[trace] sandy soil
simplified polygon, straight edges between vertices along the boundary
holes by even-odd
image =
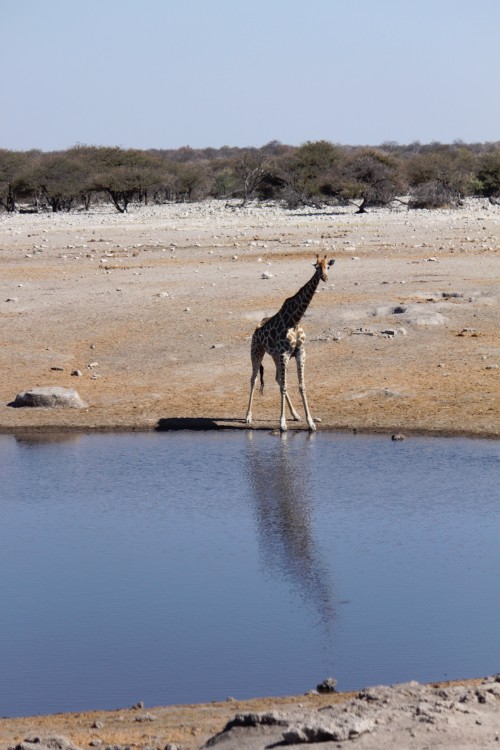
[[[325,252],[337,261],[327,283],[321,285],[302,323],[308,336],[306,377],[311,410],[322,428],[470,434],[499,436],[499,382],[500,208],[476,201],[462,211],[416,212],[380,210],[359,216],[351,210],[286,212],[276,208],[254,206],[236,211],[214,204],[136,208],[124,217],[107,208],[90,214],[0,215],[0,430],[53,428],[152,429],[170,419],[206,419],[222,425],[243,427],[248,395],[250,335],[262,317],[272,313],[311,276],[314,253]],[[90,408],[83,410],[14,409],[8,405],[19,391],[48,384],[76,388]],[[270,358],[266,358],[266,391],[254,403],[254,427],[278,426],[279,395]],[[299,405],[294,367],[288,377],[291,397]]]
[[[88,214],[0,215],[0,431],[176,428],[188,426],[244,428],[250,370],[250,336],[261,318],[272,313],[310,277],[316,251],[337,258],[327,283],[321,285],[303,321],[308,338],[306,376],[310,406],[319,428],[411,433],[458,434],[498,437],[500,432],[500,353],[498,332],[500,289],[500,208],[477,201],[460,210],[427,212],[376,210],[360,217],[351,210],[290,212],[256,205],[233,210],[214,204],[136,208],[124,217],[105,207]],[[137,710],[0,721],[0,748],[11,746],[30,735],[63,734],[85,748],[94,736],[104,744],[164,747],[168,741],[195,749],[239,711],[284,710],[299,703],[315,709],[333,702],[329,696],[152,709],[156,721],[137,721]],[[86,409],[12,408],[9,404],[21,390],[53,385],[75,388],[89,405]],[[278,426],[279,395],[270,358],[266,358],[266,390],[254,400],[254,427],[270,429]],[[415,739],[411,747],[459,747],[443,731],[437,745]],[[289,380],[291,398],[300,407],[293,368]],[[464,747],[484,746],[464,735]],[[363,747],[383,747],[360,738]],[[394,722],[394,736],[403,729]],[[91,730],[96,720],[103,728]]]

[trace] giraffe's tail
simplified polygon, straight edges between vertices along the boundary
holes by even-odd
[[[260,392],[262,396],[264,389],[264,368],[262,364],[260,366]]]

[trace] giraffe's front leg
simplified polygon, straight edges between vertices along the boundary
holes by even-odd
[[[304,375],[305,365],[305,350],[302,345],[301,347],[297,349],[296,357],[298,378],[299,384],[299,389],[302,399],[306,416],[307,423],[310,431],[316,431],[316,427],[309,409],[307,401],[305,383]]]
[[[285,409],[285,403],[290,401],[287,392],[287,385],[286,381],[287,369],[289,358],[289,353],[284,353],[279,356],[278,367],[278,380],[280,388],[281,398],[280,425],[280,432],[287,432]]]
[[[295,422],[296,421],[301,421],[301,417],[300,416],[296,411],[293,406],[289,396],[287,392],[286,397],[286,399],[291,415]]]
[[[289,344],[288,354],[289,358],[291,357],[296,345],[297,339],[297,332],[295,328],[290,328],[287,333],[286,337]],[[300,421],[301,419],[300,415],[296,411],[293,406],[290,397],[287,391],[285,396],[292,418],[296,421]]]

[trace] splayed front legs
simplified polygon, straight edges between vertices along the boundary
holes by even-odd
[[[284,432],[287,431],[285,408],[285,404],[288,404],[292,417],[296,421],[302,420],[294,408],[287,391],[287,371],[288,363],[290,358],[288,354],[282,354],[277,362],[277,376],[276,378],[280,388],[281,398],[280,425],[280,431]],[[316,427],[308,407],[305,388],[304,375],[305,353],[302,347],[296,350],[297,369],[299,382],[299,388],[303,403],[309,430],[315,431]]]

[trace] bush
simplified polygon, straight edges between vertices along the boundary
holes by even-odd
[[[473,193],[475,157],[472,152],[462,147],[457,148],[439,145],[435,150],[421,153],[410,159],[407,165],[407,172],[410,191],[410,200],[409,207],[414,208],[435,208],[447,206],[458,205],[465,196]]]
[[[477,181],[477,192],[487,197],[500,197],[500,150],[496,150],[485,154],[480,158],[478,168],[476,173]]]

